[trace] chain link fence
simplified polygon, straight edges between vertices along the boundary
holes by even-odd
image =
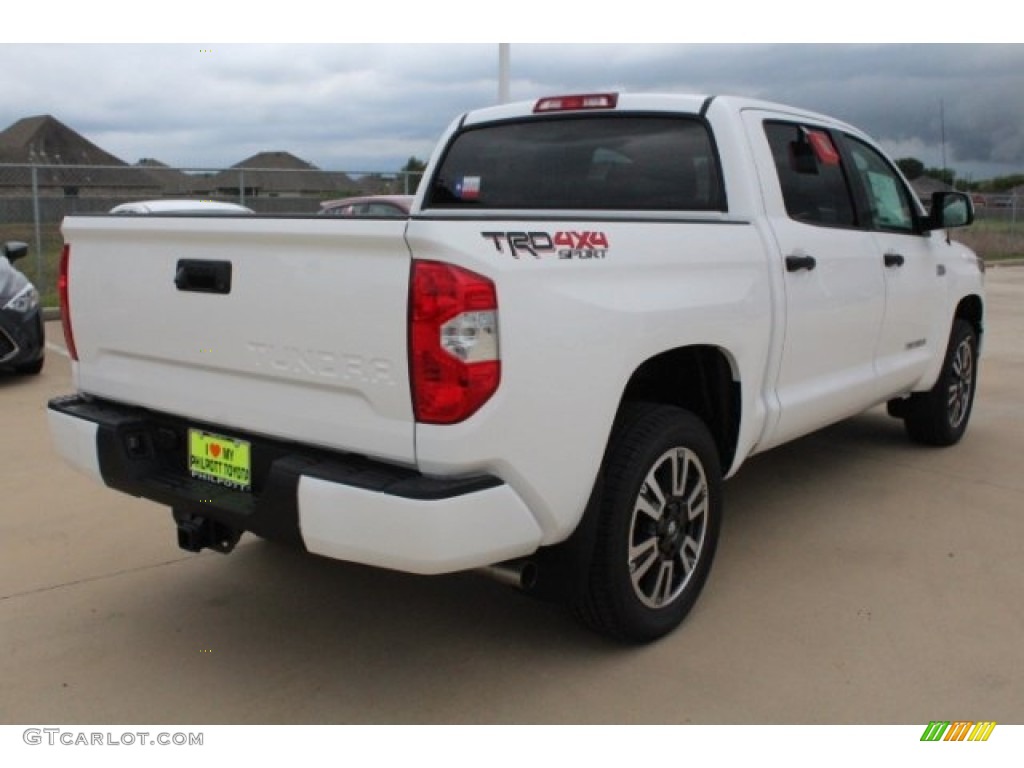
[[[65,215],[103,213],[122,203],[159,199],[213,200],[240,203],[262,214],[314,215],[324,200],[367,194],[414,194],[420,173],[356,171],[325,171],[314,169],[251,168],[210,169],[198,168],[172,168],[160,165],[114,166],[0,164],[0,243],[13,240],[29,243],[31,255],[17,265],[38,287],[47,305],[55,303],[57,270],[62,242],[59,226]]]
[[[990,194],[984,195],[974,194],[975,205],[976,219],[972,226],[954,233],[954,238],[966,244],[987,260],[992,261],[1024,258],[1024,195],[1006,194]]]
[[[30,244],[30,256],[18,266],[33,280],[48,305],[55,303],[57,270],[61,245],[60,224],[65,215],[106,212],[120,203],[157,199],[215,200],[240,203],[262,214],[315,214],[324,200],[367,194],[413,194],[422,174],[401,172],[393,173],[324,171],[312,168],[296,169],[268,168],[171,168],[159,164],[127,166],[45,165],[0,164],[0,242],[15,240]],[[1008,194],[975,195],[977,220],[973,227],[956,231],[954,237],[968,245],[986,259],[1024,258],[1024,196]]]

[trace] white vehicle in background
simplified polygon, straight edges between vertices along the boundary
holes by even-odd
[[[182,214],[197,215],[252,214],[253,210],[245,206],[235,203],[210,200],[176,199],[158,199],[146,201],[132,202],[119,204],[110,210],[110,214]]]
[[[672,630],[693,606],[709,573],[723,516],[723,481],[756,454],[883,403],[917,443],[952,446],[968,428],[984,317],[983,264],[945,231],[973,221],[971,198],[959,192],[936,192],[926,213],[898,169],[866,134],[835,119],[796,108],[733,97],[603,93],[551,98],[472,111],[455,119],[438,145],[407,217],[68,217],[64,222],[59,296],[77,393],[49,402],[50,425],[58,450],[70,463],[108,486],[171,507],[181,548],[229,552],[246,531],[342,560],[424,574],[486,568],[543,595],[565,600],[592,628],[628,641],[648,641]]]
[[[368,195],[323,201],[318,215],[348,217],[395,217],[402,218],[407,217],[415,199],[415,195]]]

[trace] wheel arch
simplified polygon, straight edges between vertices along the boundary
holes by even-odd
[[[712,345],[691,345],[662,352],[642,362],[629,377],[616,410],[615,424],[619,424],[624,413],[637,403],[669,405],[684,409],[703,422],[715,443],[721,468],[725,471],[732,463],[737,448],[742,409],[741,382],[738,365],[726,350]],[[562,543],[540,549],[533,558],[538,567],[539,578],[531,591],[538,596],[560,600],[577,598],[586,588],[586,579],[581,576],[589,574],[597,535],[598,511],[605,489],[604,478],[599,476],[580,522],[570,537]],[[610,445],[615,432],[614,425],[608,439]]]
[[[961,299],[956,308],[954,314],[954,318],[960,318],[965,320],[972,325],[980,340],[983,334],[983,317],[984,311],[981,297],[975,294],[971,294]]]
[[[737,445],[742,411],[742,398],[738,368],[735,359],[724,349],[711,345],[693,345],[665,351],[643,362],[632,374],[624,390],[619,406],[619,413],[627,403],[644,402],[676,406],[689,411],[703,421],[715,439],[722,468],[728,468],[732,464]]]

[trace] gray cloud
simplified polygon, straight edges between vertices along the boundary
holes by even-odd
[[[213,45],[0,45],[0,128],[28,115],[50,113],[128,162],[151,156],[175,165],[226,166],[260,150],[287,150],[322,167],[368,170],[391,170],[412,154],[425,157],[448,122],[461,111],[495,102],[497,50],[495,45]],[[744,94],[779,101],[835,115],[868,131],[892,151],[917,150],[929,166],[941,162],[940,101],[943,106],[947,157],[954,168],[977,175],[1024,171],[1024,45],[523,45],[512,46],[512,97],[527,99],[551,93],[606,89]]]

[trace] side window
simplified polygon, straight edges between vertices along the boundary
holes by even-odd
[[[405,213],[398,208],[390,204],[384,203],[372,203],[367,206],[365,213],[369,216],[398,217],[404,217]]]
[[[850,150],[859,177],[865,190],[870,208],[871,225],[873,229],[902,232],[915,232],[913,209],[906,187],[885,159],[871,147],[852,137],[847,137]]]
[[[788,123],[770,121],[765,123],[764,129],[771,149],[782,192],[787,213],[793,219],[813,225],[847,227],[856,226],[856,217],[849,186],[840,156],[828,132],[821,129]]]

